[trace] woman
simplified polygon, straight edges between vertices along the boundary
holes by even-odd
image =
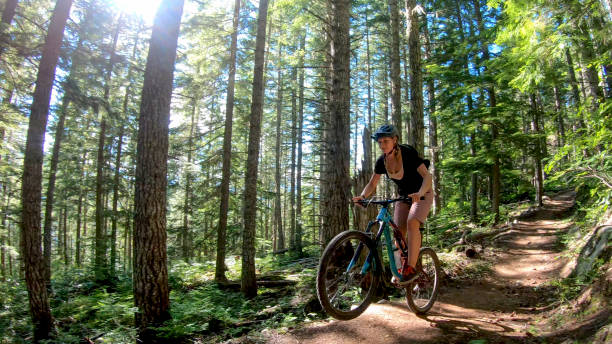
[[[406,203],[400,202],[396,203],[393,220],[398,226],[408,246],[409,257],[400,257],[399,249],[395,251],[395,262],[402,277],[398,282],[394,275],[392,282],[406,284],[412,281],[416,276],[415,268],[421,244],[420,225],[425,222],[433,202],[432,177],[422,159],[414,148],[408,145],[402,145],[398,144],[399,136],[397,129],[392,125],[382,125],[372,136],[379,146],[383,153],[377,160],[375,166],[375,172],[359,196],[353,197],[353,201],[363,200],[374,192],[382,174],[386,174],[398,186],[398,195],[412,199],[412,206]]]

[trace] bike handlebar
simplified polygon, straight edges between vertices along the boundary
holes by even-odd
[[[408,197],[400,197],[398,198],[383,200],[378,200],[366,199],[355,201],[350,201],[353,203],[358,203],[365,206],[370,205],[368,204],[384,205],[384,206],[400,201],[412,204],[412,198]],[[421,196],[420,200],[425,200],[425,196]]]

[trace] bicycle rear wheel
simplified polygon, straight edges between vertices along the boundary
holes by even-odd
[[[378,272],[381,266],[373,240],[362,232],[356,231],[346,231],[336,236],[325,249],[321,258],[317,276],[317,292],[320,303],[328,315],[340,320],[347,320],[355,318],[365,311],[371,302],[380,277]]]
[[[416,268],[418,275],[416,280],[406,287],[406,300],[409,307],[415,314],[423,314],[429,311],[435,302],[438,292],[441,273],[440,263],[436,254],[431,248],[425,247],[420,250]]]

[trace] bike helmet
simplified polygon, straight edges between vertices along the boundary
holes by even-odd
[[[376,130],[371,136],[372,139],[376,141],[381,138],[384,137],[399,137],[399,134],[395,126],[389,124],[385,124]]]

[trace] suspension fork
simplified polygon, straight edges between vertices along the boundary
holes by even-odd
[[[348,266],[346,271],[348,272],[356,264],[359,257],[363,249],[363,243],[360,243],[355,251],[355,252]],[[363,274],[365,274],[369,268],[370,265],[373,258],[372,253],[373,255],[373,250],[370,250],[370,252],[367,257],[361,272]],[[367,226],[365,231],[366,235],[371,233],[371,229],[375,223],[379,222],[377,221],[370,221]]]

